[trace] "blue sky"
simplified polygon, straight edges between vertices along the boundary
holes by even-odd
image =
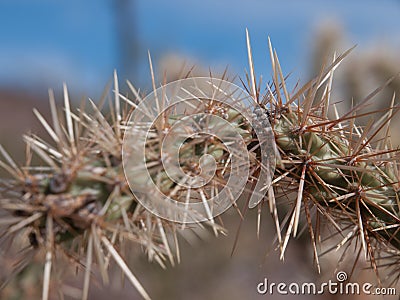
[[[349,46],[358,44],[356,51],[381,43],[400,50],[400,0],[371,0],[359,1],[337,0],[333,1],[299,0],[272,1],[260,0],[209,0],[195,1],[173,0],[164,1],[138,0],[131,3],[133,8],[131,25],[136,29],[139,45],[135,80],[140,85],[148,83],[147,50],[151,52],[155,61],[168,52],[193,58],[207,68],[222,68],[229,65],[231,71],[242,76],[247,65],[245,42],[245,27],[250,29],[257,72],[265,77],[270,75],[267,53],[267,36],[270,36],[278,53],[285,72],[294,71],[295,80],[306,72],[308,49],[312,47],[313,35],[321,24],[330,20],[339,22],[346,33]],[[63,81],[67,82],[70,88],[94,96],[99,95],[104,85],[110,78],[114,68],[119,68],[116,16],[112,9],[112,0],[80,1],[76,0],[62,1],[4,0],[0,5],[0,86],[19,86],[39,89],[60,88]]]

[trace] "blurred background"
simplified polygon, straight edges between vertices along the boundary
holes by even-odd
[[[150,51],[156,72],[157,82],[176,79],[193,67],[193,74],[222,74],[227,67],[231,79],[237,75],[244,80],[247,63],[245,28],[250,32],[256,71],[266,83],[271,75],[267,39],[269,35],[278,53],[283,70],[289,77],[289,86],[293,87],[299,81],[304,83],[319,71],[323,62],[331,60],[334,52],[339,53],[358,45],[337,71],[333,95],[334,101],[340,102],[340,110],[347,111],[353,98],[355,103],[400,71],[400,0],[331,1],[303,0],[268,1],[264,0],[213,0],[191,1],[177,0],[161,1],[131,0],[61,1],[39,0],[3,0],[0,4],[0,141],[18,161],[23,161],[24,150],[21,135],[26,132],[45,134],[31,111],[36,106],[46,117],[49,112],[47,90],[52,88],[60,102],[63,81],[67,83],[73,100],[77,105],[82,97],[99,98],[105,85],[110,81],[115,68],[122,83],[127,78],[145,94],[152,88],[147,55]],[[134,265],[134,271],[155,299],[263,299],[256,292],[256,284],[268,276],[271,280],[289,282],[315,281],[320,277],[313,266],[309,241],[301,239],[290,244],[286,262],[280,262],[275,252],[268,252],[274,232],[267,215],[263,224],[262,236],[257,240],[255,226],[255,213],[251,212],[241,231],[236,254],[231,259],[230,255],[239,217],[233,212],[227,212],[225,221],[230,237],[218,239],[213,238],[194,246],[182,244],[183,263],[166,271],[146,262],[145,255],[137,254]],[[92,299],[108,299],[112,296],[135,300],[138,294],[126,284],[123,288],[118,285],[119,279],[117,274],[115,285],[104,290],[100,285],[92,287]],[[387,107],[395,91],[400,96],[400,81],[398,77],[377,96],[369,110]],[[332,279],[334,264],[327,259],[321,276]],[[394,145],[400,144],[400,136],[393,135]],[[398,117],[391,125],[397,129],[400,125]],[[33,282],[27,289],[36,288]]]

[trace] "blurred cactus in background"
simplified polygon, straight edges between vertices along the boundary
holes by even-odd
[[[387,41],[383,40],[362,48],[356,47],[357,54],[349,56],[346,63],[341,66],[338,70],[334,85],[334,92],[337,97],[337,106],[339,110],[344,112],[349,110],[351,106],[360,102],[366,95],[377,87],[384,86],[383,90],[376,95],[373,100],[366,108],[359,111],[358,114],[362,115],[367,111],[378,111],[373,117],[377,119],[385,114],[385,109],[390,106],[394,96],[399,96],[400,90],[400,78],[398,75],[400,71],[400,59],[397,54],[398,50],[387,45]],[[331,21],[320,25],[315,35],[315,43],[314,47],[310,52],[310,72],[314,75],[318,73],[321,66],[332,60],[334,53],[353,46],[338,22]],[[395,133],[398,131],[392,130],[392,143],[395,146],[400,144],[400,135]],[[359,124],[366,125],[371,116],[361,116],[357,119]],[[400,125],[398,118],[394,118],[391,122],[391,128],[398,128]],[[390,77],[395,77],[388,84],[384,84]]]

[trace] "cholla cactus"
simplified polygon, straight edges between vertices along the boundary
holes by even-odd
[[[42,299],[48,299],[52,267],[56,254],[63,255],[76,262],[78,269],[84,269],[84,278],[82,299],[87,299],[93,263],[95,262],[105,283],[109,282],[107,269],[109,265],[110,257],[114,259],[128,279],[145,299],[150,298],[129,268],[120,253],[128,243],[136,243],[143,246],[148,255],[149,260],[154,260],[164,268],[166,259],[173,265],[179,257],[177,234],[183,230],[174,223],[163,220],[144,209],[137,201],[130,191],[122,167],[122,142],[127,115],[134,103],[119,94],[117,77],[115,73],[115,96],[109,119],[102,114],[98,106],[90,101],[90,113],[82,106],[76,113],[71,110],[67,87],[64,85],[64,118],[58,114],[53,95],[50,91],[50,104],[52,115],[52,126],[36,109],[34,112],[52,139],[54,144],[47,143],[39,137],[33,135],[24,137],[27,145],[27,161],[23,167],[18,166],[7,152],[0,146],[0,151],[5,159],[0,164],[14,178],[1,181],[1,200],[0,204],[3,214],[1,224],[3,228],[1,234],[2,244],[13,243],[25,248],[21,255],[22,260],[16,270],[22,271],[29,263],[28,257],[32,257],[32,252],[45,251],[45,260]],[[37,167],[30,164],[34,153],[47,165]],[[212,225],[216,233],[223,230],[216,225]],[[136,90],[129,84],[134,94],[140,97]],[[191,226],[190,230],[195,230],[195,226]]]
[[[267,86],[265,94],[260,94],[252,68],[249,86],[253,87],[255,97],[264,108],[264,112],[269,118],[280,155],[273,181],[268,191],[268,200],[277,225],[277,235],[282,259],[291,235],[296,236],[300,220],[304,220],[311,238],[317,267],[320,271],[319,256],[319,241],[328,239],[322,235],[321,223],[328,223],[341,238],[338,243],[330,246],[330,250],[344,247],[348,249],[352,243],[356,247],[357,259],[362,252],[378,276],[379,260],[398,258],[400,253],[399,216],[399,200],[398,149],[394,149],[390,142],[390,122],[398,110],[393,97],[391,106],[387,108],[383,117],[363,128],[356,123],[358,117],[367,115],[374,116],[374,112],[359,114],[383,87],[378,88],[344,115],[339,116],[335,106],[330,103],[333,75],[334,71],[350,50],[335,59],[329,67],[322,71],[320,75],[292,93],[288,91],[276,52],[269,43],[273,74],[272,86]],[[278,203],[282,204],[288,212],[282,222],[274,211]],[[328,112],[333,108],[336,118],[332,120],[328,119]],[[384,133],[385,139],[373,140],[380,133]],[[400,274],[396,271],[391,273],[396,281]],[[395,263],[388,264],[381,262],[383,266],[395,266]],[[252,65],[251,50],[249,50],[250,67]],[[286,205],[288,199],[291,204]]]
[[[197,135],[179,140],[179,147],[173,143],[170,149],[178,149],[181,169],[194,176],[198,175],[207,164],[198,164],[200,156],[212,157],[216,163],[213,177],[202,186],[181,188],[177,182],[163,166],[161,142],[171,128],[186,116],[201,113],[216,116],[225,121],[206,121],[200,117],[195,117],[195,123],[186,123],[188,130],[204,123],[216,128],[223,122],[229,123],[237,133],[248,155],[249,170],[245,180],[250,209],[257,206],[260,214],[266,202],[277,226],[277,241],[283,258],[291,235],[296,236],[303,219],[311,236],[316,261],[319,269],[318,241],[323,238],[319,223],[323,220],[344,236],[337,247],[356,241],[378,274],[378,260],[388,255],[400,258],[398,171],[397,158],[398,150],[392,149],[389,139],[389,123],[398,108],[393,105],[388,108],[385,117],[363,129],[356,125],[357,113],[380,89],[378,89],[350,111],[334,120],[328,120],[328,109],[335,109],[330,103],[333,72],[348,52],[339,57],[315,79],[289,94],[276,53],[269,44],[273,71],[272,84],[266,86],[265,91],[256,83],[249,39],[247,35],[250,70],[248,81],[248,96],[251,100],[251,122],[242,116],[242,110],[194,95],[195,110],[167,110],[147,132],[149,138],[144,145],[145,155],[138,163],[149,169],[148,174],[160,191],[175,200],[187,204],[188,198],[203,205],[206,218],[199,218],[187,209],[183,214],[197,224],[186,226],[157,217],[142,206],[145,201],[131,193],[123,169],[123,137],[126,130],[140,131],[144,125],[130,122],[129,113],[138,109],[143,100],[130,83],[129,87],[137,99],[129,99],[119,93],[117,76],[115,75],[115,96],[110,107],[111,114],[108,119],[91,100],[89,111],[83,105],[75,112],[71,110],[67,89],[64,85],[64,118],[58,114],[53,95],[50,93],[52,125],[35,110],[36,115],[53,140],[51,144],[36,136],[25,136],[27,147],[27,161],[23,167],[19,166],[1,146],[0,151],[5,159],[0,164],[14,179],[1,181],[0,206],[5,215],[2,218],[2,245],[7,241],[24,247],[23,258],[30,257],[29,252],[45,251],[42,299],[48,299],[52,266],[57,252],[71,258],[84,273],[82,299],[87,299],[93,263],[98,266],[104,282],[108,282],[108,262],[112,257],[145,300],[150,297],[128,267],[122,254],[125,243],[134,242],[143,246],[150,260],[156,260],[163,268],[167,259],[172,264],[180,258],[177,233],[204,228],[198,220],[206,220],[216,234],[223,231],[214,218],[206,200],[229,182],[226,178],[233,164],[230,149],[221,140]],[[136,185],[147,185],[147,171],[132,167],[126,172]],[[30,164],[33,153],[39,156],[47,166],[34,167]],[[375,143],[372,139],[382,130],[387,138]],[[24,258],[17,269],[23,269],[30,262]],[[138,152],[125,152],[133,161]],[[224,94],[219,85],[213,85],[215,89]],[[235,198],[230,204],[235,206]]]

